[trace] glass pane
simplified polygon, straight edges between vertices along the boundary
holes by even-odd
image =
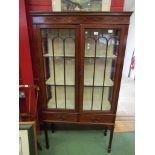
[[[75,99],[75,91],[74,87],[70,86],[69,86],[67,87],[66,88],[66,100],[67,100],[66,104],[66,108],[69,109],[74,109],[75,108],[75,104],[73,104]]]
[[[65,106],[65,102],[63,102],[65,97],[64,91],[64,87],[60,86],[49,86],[51,87],[50,92],[51,90],[51,97],[48,102],[48,108],[56,108],[57,105],[57,108],[64,108]],[[56,90],[56,94],[55,92]]]
[[[88,37],[85,41],[85,55],[86,57],[90,57],[94,56],[95,52],[94,54],[95,48],[95,40],[90,37]]]
[[[110,29],[85,29],[85,44],[84,65],[84,85],[83,106],[83,110],[100,110],[98,111],[106,110],[111,110],[112,95],[112,91],[114,84],[114,77],[116,64],[119,41],[118,39],[119,37],[119,32],[118,30]]]
[[[66,85],[75,85],[75,59],[70,58],[66,58]]]
[[[67,38],[65,41],[65,51],[66,51],[65,55],[68,56],[75,56],[75,50],[72,49],[75,49],[75,43],[73,39],[74,38]]]
[[[47,88],[47,107],[53,109],[74,109],[75,107],[75,30],[71,29],[42,29],[41,32],[42,40],[42,44],[44,61],[45,79],[46,79],[45,83]]]
[[[90,110],[91,109],[92,99],[92,89],[93,91],[92,87],[84,87],[84,91],[83,102],[83,109],[86,110]]]
[[[65,106],[65,101],[64,103],[65,99],[65,91],[64,87],[58,86],[56,86],[57,102],[57,108],[64,108]]]
[[[91,64],[94,64],[94,59],[88,58],[86,60],[85,58],[84,65],[84,84],[87,85],[92,85],[93,83],[93,67],[95,67]]]
[[[101,108],[101,104],[102,106],[102,110],[108,110],[110,109],[110,105],[109,96],[110,94],[109,89],[110,91],[109,87],[105,87],[103,92],[103,88],[101,87],[95,87],[94,90],[94,94],[93,105],[92,109],[95,110],[100,110]],[[103,95],[103,100],[102,97],[102,93]]]
[[[65,90],[63,86],[49,86],[48,92],[49,94],[48,93],[49,98],[47,106],[49,107],[47,108],[53,108],[64,109],[65,105],[65,101],[64,103],[65,97]],[[74,109],[75,107],[74,103],[73,105],[75,98],[75,92],[74,88],[75,87],[69,86],[67,87],[66,88],[66,109]],[[56,89],[56,93],[55,95],[55,91]]]

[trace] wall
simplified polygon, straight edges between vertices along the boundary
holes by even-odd
[[[110,11],[113,11],[111,12],[116,11],[123,11],[124,1],[125,0],[112,0],[111,3],[111,7]]]
[[[28,6],[28,11],[43,12],[48,12],[52,11],[52,0],[27,0],[26,2],[27,8]]]
[[[134,12],[130,18],[130,22],[128,34],[127,43],[125,54],[124,64],[123,71],[123,75],[126,77],[128,77],[129,70],[132,56],[135,46],[135,14]],[[125,0],[124,11],[134,11],[134,0]]]
[[[30,45],[29,38],[27,18],[25,0],[20,0],[19,3],[19,38],[19,83],[25,85],[30,85],[34,83],[32,67],[32,64],[30,52]],[[26,112],[27,106],[28,108],[29,100],[27,96],[25,100],[23,103],[24,104],[20,104],[20,108],[21,112]],[[31,112],[34,112],[35,108],[35,105],[33,104],[31,104]],[[35,103],[35,98],[33,94],[32,97],[31,103]],[[26,97],[29,92],[30,91],[26,90],[25,89]]]
[[[29,39],[28,30],[27,22],[26,11],[25,2],[24,0],[20,0],[19,3],[19,22],[20,20],[19,25],[19,59],[20,69],[20,73],[21,83],[24,84],[33,84],[32,66],[31,62],[30,49]]]
[[[102,5],[102,10],[107,11],[123,11],[124,1],[125,0],[102,0],[104,5],[103,7]],[[60,11],[61,7],[60,4],[61,6],[61,0],[51,0],[54,7],[54,11]]]

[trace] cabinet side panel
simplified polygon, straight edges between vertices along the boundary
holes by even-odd
[[[114,97],[112,101],[113,104],[112,113],[116,113],[117,109],[118,100],[120,87],[121,80],[122,74],[123,65],[124,61],[125,50],[126,46],[126,42],[128,31],[128,26],[124,26],[122,30],[120,41],[120,45],[119,52],[118,63],[116,67],[117,68],[116,70],[115,79],[116,85],[117,83],[114,93]]]

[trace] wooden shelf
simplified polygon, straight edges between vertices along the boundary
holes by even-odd
[[[48,54],[43,54],[44,57],[53,57],[53,53],[52,55],[52,53],[46,53]],[[107,55],[108,60],[109,59],[111,58],[114,59],[118,57],[115,55]],[[104,55],[97,55],[96,58],[103,58],[105,59],[107,57]],[[85,58],[95,58],[93,55],[85,55],[84,59]],[[75,58],[75,56],[73,55],[67,55],[69,54],[65,55],[66,56],[65,57],[70,58]],[[57,57],[64,57],[64,56],[64,55],[59,54],[55,54],[54,56]]]
[[[108,60],[109,59],[111,58],[114,59],[118,57],[115,55],[107,55]],[[85,58],[95,58],[94,55],[85,55],[84,59]],[[104,58],[105,60],[106,56],[104,55],[96,55],[96,58]]]
[[[68,77],[66,80],[66,86],[74,86],[75,84],[72,77],[71,76],[67,76],[71,78],[69,79]],[[58,85],[63,86],[64,84],[64,79],[60,77],[57,77],[56,80],[56,85],[57,85],[60,86]],[[113,81],[110,79],[105,79],[104,86],[110,86],[108,87],[113,86]],[[54,85],[54,79],[55,78],[51,77],[46,81],[46,85]],[[84,82],[84,86],[93,86],[93,81],[91,80],[85,80]],[[94,86],[97,87],[97,86],[102,87],[103,85],[103,81],[99,80],[101,81],[97,80],[95,80]]]
[[[57,77],[56,78],[56,85],[64,85],[64,77],[59,77],[61,76]],[[72,77],[70,76],[68,76],[66,80],[66,85],[73,86],[74,86],[74,82]],[[51,77],[46,81],[46,85],[54,85],[54,79],[55,78]]]
[[[44,57],[53,57],[53,55],[52,53],[46,53],[48,54],[43,54]],[[60,54],[55,54],[54,56],[57,57],[64,57],[64,55]],[[75,55],[67,55],[69,54],[65,55],[65,57],[68,57],[75,58]]]

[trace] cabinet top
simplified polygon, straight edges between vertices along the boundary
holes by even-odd
[[[97,16],[95,15],[100,16],[104,16],[102,15],[107,16],[131,16],[132,12],[133,11],[127,11],[123,12],[30,12],[30,15],[35,16],[58,16],[56,15],[60,16],[58,15],[71,16],[69,15],[73,16],[71,15],[78,16],[87,16],[85,15],[94,16],[94,15]]]
[[[33,24],[119,24],[128,25],[130,20],[130,15],[131,17],[132,12],[48,12],[50,13],[44,12],[30,12],[30,14],[32,17]]]

